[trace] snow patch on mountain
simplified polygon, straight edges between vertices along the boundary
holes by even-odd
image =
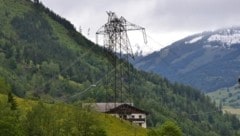
[[[208,45],[204,45],[203,48],[218,48],[220,46],[215,45],[215,46],[207,44]]]
[[[231,45],[240,43],[240,34],[236,33],[238,34],[227,35],[223,35],[217,34],[213,35],[208,38],[208,42],[220,42],[228,46],[232,46]]]
[[[195,38],[194,38],[189,41],[186,41],[185,44],[192,44],[202,39],[203,37],[204,36],[200,36]]]

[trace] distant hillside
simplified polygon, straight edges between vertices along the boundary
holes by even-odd
[[[231,87],[223,88],[222,88],[213,92],[207,93],[207,94],[216,104],[217,105],[222,107],[223,109],[223,111],[231,113],[237,115],[239,119],[240,117],[240,86],[238,84]]]
[[[235,108],[239,108],[240,110],[240,89],[239,85],[234,85],[234,86],[226,88],[222,88],[213,92],[209,93],[207,93],[208,96],[215,101],[218,105],[221,104],[223,106],[230,106]]]
[[[114,101],[114,71],[114,60],[116,56],[88,40],[76,31],[70,22],[57,15],[40,3],[34,3],[29,0],[0,0],[0,61],[0,82],[7,91],[11,91],[16,95],[23,98],[43,101],[49,103],[57,103],[62,102],[72,104],[88,100],[100,102]],[[174,120],[181,128],[186,135],[203,136],[223,135],[223,136],[236,134],[240,128],[240,124],[236,117],[227,114],[223,114],[211,101],[211,100],[202,93],[190,87],[179,84],[171,84],[168,80],[157,75],[137,70],[123,60],[117,59],[118,64],[121,64],[121,68],[131,70],[131,78],[123,78],[123,90],[122,94],[124,102],[133,101],[136,106],[149,112],[148,121],[148,126],[155,127],[160,125],[167,120]],[[107,74],[110,79],[106,84],[105,78]],[[5,89],[0,92],[6,93]]]
[[[205,32],[198,34],[193,35],[178,41],[160,51],[151,54],[133,63],[138,68],[148,71],[152,71],[161,75],[167,78],[172,81],[176,81],[182,83],[192,86],[201,90],[204,92],[214,91],[221,88],[231,86],[235,84],[240,74],[239,67],[240,69],[240,27],[233,27],[231,28],[222,29],[210,32]]]

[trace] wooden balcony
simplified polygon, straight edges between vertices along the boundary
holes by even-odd
[[[145,122],[145,118],[127,118],[129,119],[125,119],[131,122],[136,122],[134,121],[141,122]]]

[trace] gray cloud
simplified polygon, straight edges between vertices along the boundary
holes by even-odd
[[[91,32],[93,36],[99,27],[104,24],[107,20],[107,16],[105,11],[111,10],[115,12],[120,16],[124,16],[128,20],[133,23],[135,23],[145,27],[147,30],[155,35],[160,34],[163,38],[165,33],[168,37],[171,33],[180,34],[185,32],[192,33],[216,29],[223,27],[228,27],[233,26],[240,25],[240,10],[239,6],[240,4],[240,0],[41,0],[45,5],[59,14],[64,17],[71,21],[76,27],[82,26],[83,30],[85,30],[90,27],[92,32]],[[176,38],[168,38],[171,40],[176,40],[177,36]],[[166,38],[162,40],[163,42]]]
[[[163,26],[163,28],[166,28],[171,31],[180,30],[191,30],[189,31],[196,30],[200,30],[215,29],[221,27],[225,27],[235,25],[239,25],[240,23],[240,19],[239,15],[240,11],[239,4],[240,6],[240,1],[238,0],[161,0],[157,5],[155,8],[154,13],[152,17],[158,18],[157,19],[155,25],[156,28],[159,25]]]

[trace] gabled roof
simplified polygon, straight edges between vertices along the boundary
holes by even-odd
[[[106,111],[106,113],[115,114],[127,114],[138,113],[147,114],[149,113],[145,111],[140,109],[128,104],[123,104],[121,105],[120,105],[114,108],[109,110],[110,111]]]
[[[84,102],[83,107],[88,106],[92,107],[93,109],[99,112],[105,112],[105,113],[112,109],[113,109],[119,106],[124,104],[133,105],[133,103],[85,103]]]

